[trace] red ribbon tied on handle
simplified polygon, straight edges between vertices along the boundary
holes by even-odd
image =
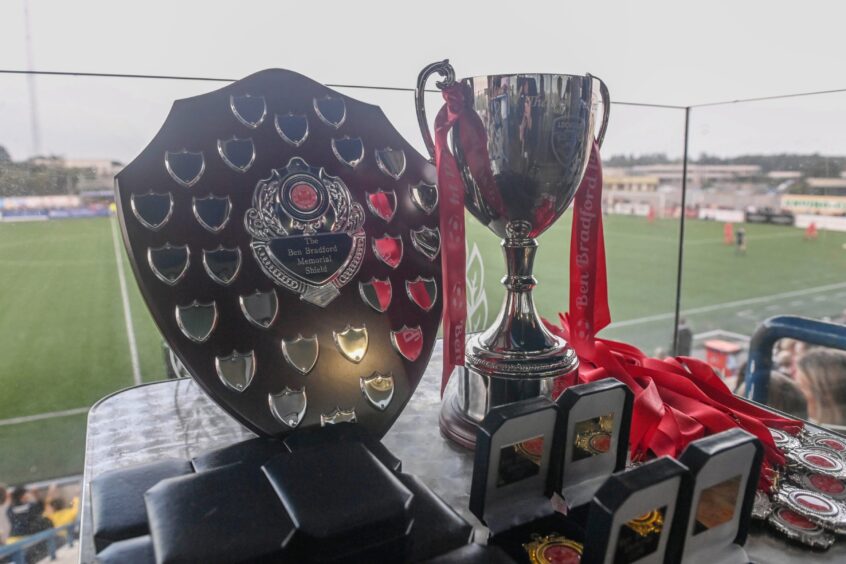
[[[463,205],[464,190],[457,163],[447,145],[447,134],[464,115],[465,104],[462,89],[458,83],[444,89],[443,95],[446,102],[437,115],[435,122],[435,159],[439,197],[439,210],[440,230],[443,239],[441,255],[444,296],[443,306],[444,350],[441,395],[455,366],[463,366],[466,325],[466,280],[465,235]]]

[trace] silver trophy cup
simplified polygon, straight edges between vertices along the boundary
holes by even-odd
[[[484,76],[460,79],[468,111],[475,111],[484,125],[491,173],[475,179],[465,157],[471,148],[461,146],[460,122],[452,129],[451,148],[462,176],[467,210],[502,239],[507,275],[501,280],[507,290],[501,310],[493,326],[469,339],[466,346],[466,367],[453,374],[443,400],[440,423],[444,435],[467,448],[474,448],[478,426],[491,407],[549,394],[555,378],[576,371],[579,361],[572,346],[545,329],[534,307],[532,291],[537,282],[532,273],[537,244],[536,239],[562,215],[573,199],[583,177],[590,156],[600,103],[602,108],[597,141],[601,144],[608,122],[610,101],[606,85],[596,77],[558,74],[513,74]],[[434,157],[434,146],[423,106],[426,81],[434,73],[444,78],[436,85],[442,89],[455,83],[455,72],[447,60],[424,67],[417,80],[416,107],[421,131],[430,154]]]

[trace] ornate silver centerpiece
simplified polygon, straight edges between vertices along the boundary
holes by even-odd
[[[507,288],[503,306],[493,326],[469,339],[466,348],[466,368],[453,375],[445,394],[441,416],[441,429],[447,437],[469,448],[474,446],[477,426],[491,407],[550,393],[554,378],[572,373],[579,366],[575,351],[565,340],[546,331],[534,307],[532,291],[537,282],[532,273],[538,237],[562,215],[572,201],[582,179],[591,153],[599,106],[603,106],[597,141],[601,144],[607,126],[610,100],[604,82],[590,75],[538,74],[483,75],[459,80],[469,112],[475,112],[484,125],[491,174],[473,175],[465,155],[478,148],[462,146],[459,121],[452,130],[451,148],[461,172],[467,210],[502,239],[507,271],[502,283]],[[437,85],[443,89],[455,85],[454,70],[446,60],[426,66],[418,77],[416,103],[421,130],[429,152],[434,158],[434,147],[423,103],[426,80],[436,72],[445,79]]]

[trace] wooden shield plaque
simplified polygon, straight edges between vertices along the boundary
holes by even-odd
[[[397,133],[379,108],[350,98],[288,70],[265,70],[211,93],[175,102],[161,130],[141,154],[116,178],[117,203],[124,239],[143,297],[165,339],[204,390],[229,413],[258,433],[281,436],[303,427],[355,421],[379,438],[386,432],[415,390],[431,354],[440,319],[441,305],[440,243],[434,168]]]

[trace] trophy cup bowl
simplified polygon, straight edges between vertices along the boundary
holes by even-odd
[[[578,367],[578,357],[568,342],[546,330],[534,307],[532,291],[537,282],[532,273],[538,237],[561,216],[573,200],[590,158],[600,103],[603,112],[596,141],[601,144],[608,122],[610,99],[604,82],[590,75],[542,74],[508,74],[462,78],[459,82],[464,91],[465,111],[474,111],[484,126],[491,174],[472,175],[466,156],[474,148],[462,146],[461,120],[452,128],[451,145],[463,182],[467,210],[502,239],[507,275],[501,280],[506,289],[503,305],[493,325],[483,332],[473,335],[466,344],[466,366],[452,375],[443,400],[440,425],[445,436],[463,446],[473,449],[479,424],[491,407],[549,394],[555,378],[573,373]],[[429,65],[420,72],[416,92],[416,108],[421,131],[429,153],[434,157],[434,147],[424,108],[425,84],[435,72],[445,79],[436,85],[442,89],[455,84],[455,72],[447,60]]]

